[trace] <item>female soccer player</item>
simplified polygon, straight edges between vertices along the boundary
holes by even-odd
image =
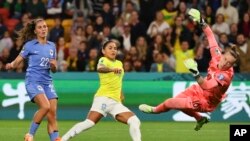
[[[159,113],[166,112],[172,109],[180,110],[186,114],[195,118],[197,122],[195,129],[197,132],[203,125],[209,121],[206,117],[202,117],[198,112],[213,112],[225,96],[225,92],[226,92],[233,78],[234,73],[233,70],[233,65],[237,62],[239,57],[235,47],[231,47],[228,51],[227,49],[224,53],[221,53],[221,49],[218,45],[212,32],[210,28],[204,21],[200,16],[200,12],[195,9],[191,9],[188,13],[191,18],[199,23],[202,27],[205,34],[208,39],[209,44],[210,48],[210,51],[212,58],[209,65],[208,72],[206,77],[202,77],[199,73],[197,68],[197,64],[193,59],[189,59],[184,62],[185,66],[190,70],[196,80],[198,84],[194,84],[178,95],[176,97],[168,99],[162,103],[155,107],[144,104],[139,105],[139,109],[143,112],[148,113]]]
[[[123,96],[122,91],[121,93],[122,87],[122,80],[124,73],[123,67],[122,63],[118,60],[116,60],[117,51],[119,43],[114,40],[109,40],[103,44],[102,51],[104,57],[101,57],[98,62],[97,69],[99,75],[100,81],[100,86],[98,90],[95,95],[92,106],[86,120],[83,121],[76,124],[62,137],[62,141],[67,141],[71,138],[75,136],[83,131],[85,131],[90,128],[97,124],[100,119],[108,114],[112,115],[117,121],[121,122],[130,126],[129,131],[133,141],[141,141],[140,121],[134,113],[133,113],[126,107],[122,104]]]
[[[57,64],[56,59],[56,51],[55,44],[49,41],[47,41],[47,37],[48,29],[46,22],[42,19],[36,19],[28,23],[24,28],[19,31],[19,37],[21,41],[25,43],[22,50],[15,60],[10,63],[6,64],[6,69],[15,69],[20,63],[26,59],[28,60],[28,66],[26,74],[25,83],[27,92],[32,102],[36,103],[39,109],[34,115],[29,131],[25,136],[25,141],[33,141],[33,138],[40,124],[45,116],[47,116],[48,122],[47,128],[50,137],[50,141],[60,141],[58,130],[56,118],[57,104],[57,99],[58,97],[56,93],[52,82],[52,78],[50,74],[50,69],[52,72],[56,72],[56,68]]]

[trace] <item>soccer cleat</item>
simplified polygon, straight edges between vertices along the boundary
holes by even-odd
[[[153,111],[153,107],[146,104],[143,104],[139,105],[139,110],[145,113],[155,113]]]
[[[24,141],[33,141],[33,135],[32,135],[28,133],[27,133],[24,138]]]
[[[209,122],[208,118],[206,117],[202,117],[202,119],[198,121],[197,122],[197,123],[194,129],[195,130],[197,131],[201,129],[203,125]]]

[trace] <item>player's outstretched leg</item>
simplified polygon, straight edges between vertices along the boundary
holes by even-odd
[[[142,104],[140,105],[139,106],[139,110],[145,113],[154,113],[153,110],[154,107],[151,106],[146,104]]]
[[[209,122],[209,119],[207,117],[203,117],[198,121],[197,122],[197,123],[194,129],[195,130],[197,131],[201,129],[203,125]]]
[[[24,138],[24,141],[33,141],[33,136],[31,134],[27,133]]]

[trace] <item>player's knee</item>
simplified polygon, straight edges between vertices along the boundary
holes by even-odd
[[[40,106],[40,110],[46,113],[48,113],[50,110],[50,104],[45,104]]]
[[[134,115],[135,116],[130,117],[127,122],[129,125],[133,125],[140,126],[141,123],[138,117]]]

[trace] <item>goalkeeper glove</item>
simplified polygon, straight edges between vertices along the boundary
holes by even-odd
[[[202,18],[200,13],[199,10],[192,8],[188,11],[188,13],[189,17],[195,22],[197,22],[203,26],[204,24],[205,26],[205,22],[203,18]]]
[[[184,61],[184,66],[185,64],[186,68],[190,69],[189,70],[193,75],[195,77],[199,75],[199,72],[197,66],[198,68],[197,63],[194,59],[187,59]]]

